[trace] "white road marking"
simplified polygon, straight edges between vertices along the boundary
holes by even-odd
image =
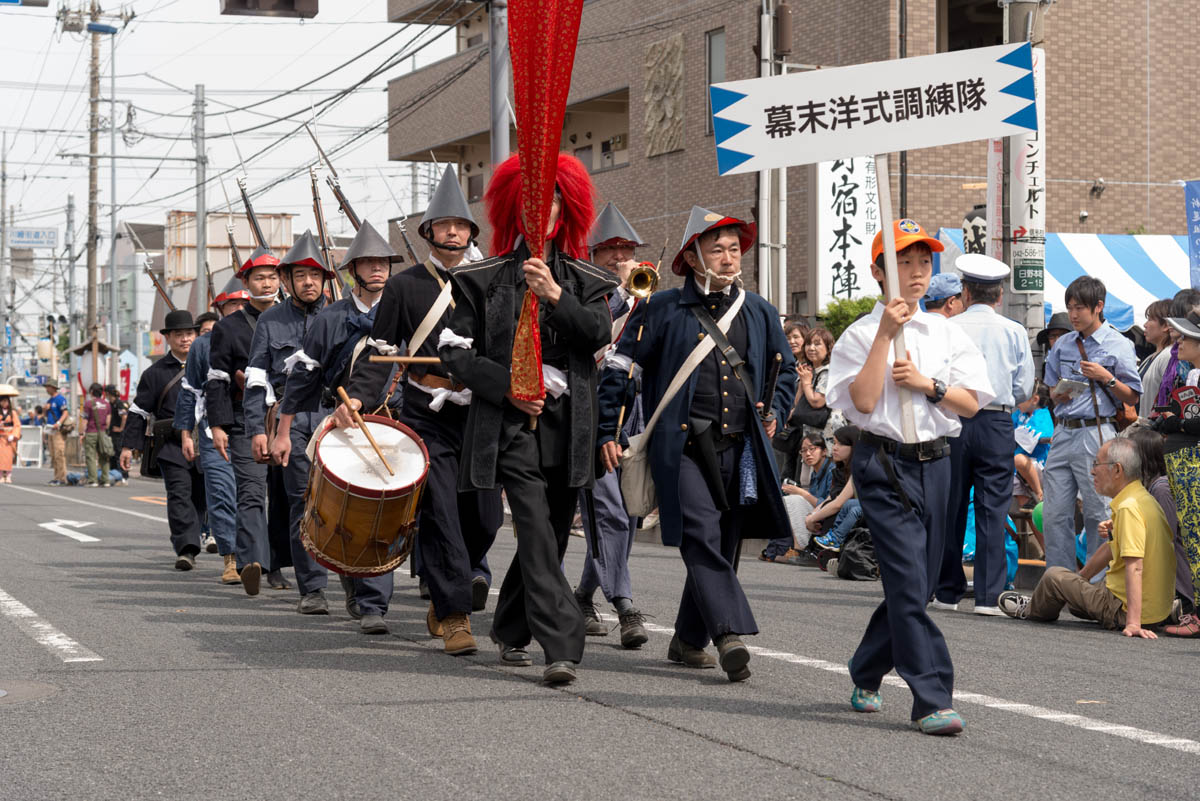
[[[68,527],[83,527],[95,524],[91,522],[75,521],[59,519],[53,521],[39,524],[39,527],[65,536],[76,540],[80,542],[100,542],[99,538],[77,532]]]
[[[23,604],[0,588],[0,614],[12,620],[16,625],[37,642],[54,653],[64,662],[90,662],[103,661],[103,658],[56,629]]]
[[[954,701],[977,705],[1086,730],[1112,735],[1145,744],[1158,746],[1192,754],[1200,754],[1200,743],[1194,740],[1162,734],[1130,726],[1092,719],[1077,714],[1067,713],[1033,705],[1015,702],[978,693],[955,690]],[[754,646],[747,646],[752,654],[761,658],[772,659],[847,676],[849,672],[847,666],[820,659]],[[674,629],[646,622],[644,626],[647,630],[674,636]],[[887,675],[883,681],[890,686],[906,688],[905,681],[896,675]],[[615,616],[602,613],[601,618],[610,623],[618,622]]]
[[[19,490],[49,497],[62,501],[66,501],[111,511],[126,516],[133,516],[165,524],[169,522],[167,518],[147,514],[122,508],[107,505],[72,497],[62,494],[35,489],[14,484],[5,485],[6,489]]]

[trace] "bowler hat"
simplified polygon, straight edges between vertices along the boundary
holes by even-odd
[[[198,330],[198,329],[189,310],[183,309],[169,311],[165,317],[164,326],[159,332],[164,335],[169,332],[179,330]]]

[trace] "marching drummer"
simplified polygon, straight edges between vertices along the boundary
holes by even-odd
[[[274,433],[270,412],[283,394],[288,371],[287,359],[299,349],[306,334],[324,305],[323,285],[327,279],[336,280],[336,274],[325,264],[316,240],[310,231],[305,231],[280,263],[281,280],[291,300],[263,311],[254,332],[246,373],[245,408],[246,433],[252,437],[252,448],[256,454],[266,454],[270,445],[268,438]],[[327,572],[311,558],[299,540],[299,524],[303,510],[310,463],[304,453],[305,445],[323,416],[320,412],[301,412],[293,419],[291,427],[292,457],[282,469],[289,510],[288,516],[292,559],[301,600],[297,612],[308,615],[328,615],[328,604],[323,592],[327,582]]]
[[[334,389],[345,385],[354,362],[366,348],[384,286],[390,276],[392,262],[400,259],[386,241],[368,222],[364,221],[346,253],[340,269],[347,271],[354,284],[352,294],[325,307],[311,323],[300,347],[283,362],[288,375],[279,407],[279,422],[271,448],[272,458],[287,467],[294,453],[297,458],[304,458],[304,440],[297,437],[297,447],[293,449],[292,426],[316,429],[337,403]],[[387,634],[388,628],[384,620],[393,590],[393,576],[389,573],[382,576],[359,579],[341,578],[348,613],[359,621],[363,634]]]
[[[482,563],[504,518],[498,489],[458,492],[459,463],[471,391],[451,380],[443,365],[411,365],[404,383],[400,419],[414,429],[429,450],[430,463],[426,488],[421,501],[420,528],[413,557],[418,574],[428,584],[431,600],[426,623],[431,636],[442,638],[445,654],[462,655],[477,651],[468,615],[485,607],[489,588],[488,579],[473,572]],[[448,166],[417,230],[430,246],[429,259],[390,278],[384,290],[372,335],[376,341],[369,351],[391,356],[403,346],[409,355],[437,357],[437,341],[454,311],[449,276],[461,264],[473,260],[466,256],[479,232],[453,169]],[[358,360],[347,390],[357,408],[370,403],[386,386],[391,366]],[[349,411],[339,406],[334,419],[340,426],[353,424]]]

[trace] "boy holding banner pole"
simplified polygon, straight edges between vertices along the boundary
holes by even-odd
[[[992,399],[992,391],[980,352],[968,338],[955,335],[946,319],[919,310],[918,301],[926,293],[932,272],[932,254],[944,248],[913,220],[903,219],[877,233],[872,246],[872,274],[886,290],[887,301],[847,329],[832,351],[827,399],[830,407],[841,408],[862,433],[852,458],[852,475],[876,550],[885,597],[872,616],[849,667],[854,686],[850,704],[859,712],[877,712],[883,706],[879,690],[883,677],[894,667],[913,692],[912,720],[926,734],[955,734],[963,730],[963,719],[952,709],[953,667],[944,638],[925,610],[938,571],[945,531],[950,464],[947,437],[959,434],[961,417],[971,417]],[[879,156],[876,162],[882,215],[892,218],[886,156]]]

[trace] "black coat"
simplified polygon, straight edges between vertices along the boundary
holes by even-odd
[[[494,488],[501,427],[510,381],[511,358],[516,323],[526,287],[522,265],[529,253],[523,245],[511,253],[453,270],[451,277],[456,308],[449,327],[454,334],[472,340],[470,348],[443,346],[438,352],[453,376],[472,390],[461,464],[460,491]],[[606,298],[618,285],[613,276],[589,263],[553,251],[545,257],[563,291],[559,302],[552,307],[543,303],[539,318],[545,348],[551,334],[566,347],[569,394],[567,458],[568,483],[572,487],[590,487],[595,479],[593,465],[598,418],[596,402],[597,380],[594,353],[611,340],[611,318]]]
[[[214,327],[211,336],[210,371],[205,384],[205,401],[209,426],[227,428],[233,425],[241,415],[245,371],[249,359],[253,334],[260,312],[248,303],[240,310],[218,321]],[[240,387],[237,375],[240,371],[243,375]]]
[[[184,370],[185,364],[179,360],[169,351],[165,356],[161,357],[142,373],[139,379],[134,399],[129,411],[121,442],[121,449],[145,451],[147,415],[152,415],[156,420],[173,419],[177,400],[183,384],[183,380],[176,381],[164,395],[163,391],[171,381]]]

